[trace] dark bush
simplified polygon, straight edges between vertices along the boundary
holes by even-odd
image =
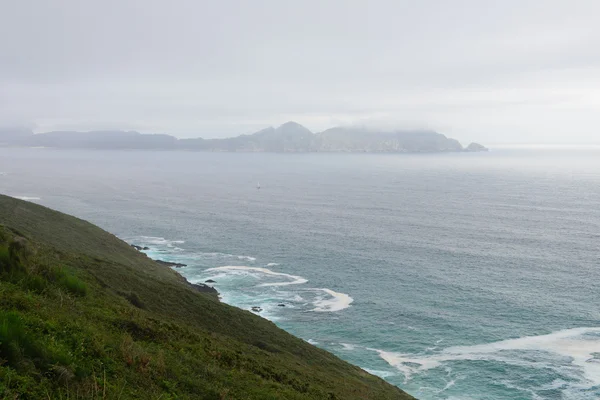
[[[146,307],[136,292],[129,292],[124,295],[124,296],[131,304],[138,308],[143,309]]]
[[[0,246],[0,272],[9,271],[11,268],[11,263],[9,251],[8,246]]]
[[[0,358],[7,360],[10,366],[16,366],[24,355],[38,357],[41,353],[36,344],[27,334],[25,327],[19,315],[14,312],[4,312],[0,311]]]
[[[20,266],[25,264],[31,255],[32,251],[26,239],[22,237],[16,237],[9,245],[9,256],[13,267],[16,266]]]

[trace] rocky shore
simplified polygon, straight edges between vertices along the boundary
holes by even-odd
[[[184,277],[180,274],[176,272],[178,276],[182,282],[196,291],[213,295],[218,299],[219,297],[219,293],[214,287],[207,285],[203,283],[191,283]],[[151,259],[155,262],[163,266],[170,268],[172,267],[177,268],[186,267],[187,264],[172,262],[156,259]],[[133,244],[131,244],[132,247],[141,252],[145,250],[150,250],[150,247],[144,247]]]

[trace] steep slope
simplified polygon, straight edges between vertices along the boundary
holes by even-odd
[[[197,292],[172,270],[159,265],[114,236],[87,222],[34,204],[0,195],[0,398],[48,398],[231,399],[412,399],[399,389],[283,331],[270,322],[250,313],[221,303],[211,295]]]

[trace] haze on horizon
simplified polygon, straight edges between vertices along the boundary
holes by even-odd
[[[600,142],[600,30],[597,23],[600,3],[594,0],[454,1],[359,1],[353,0],[286,2],[271,0],[209,2],[205,1],[113,0],[98,2],[25,0],[19,1],[0,0],[0,126],[32,126],[36,131],[118,129],[168,133],[180,137],[229,137],[294,120],[317,132],[339,124],[433,129],[464,142],[576,144]]]

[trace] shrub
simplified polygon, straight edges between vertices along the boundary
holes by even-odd
[[[9,252],[8,246],[0,246],[0,272],[7,271],[11,269],[10,253]]]
[[[0,224],[0,242],[8,242],[9,238],[9,235],[4,225]]]
[[[138,308],[143,309],[146,307],[136,292],[130,292],[125,294],[126,299],[133,305]]]
[[[47,280],[42,277],[38,275],[30,275],[25,277],[22,281],[22,285],[27,289],[37,293],[41,293],[47,288],[48,284]]]
[[[59,284],[65,288],[69,292],[77,296],[85,296],[87,293],[87,286],[85,283],[75,276],[66,274],[60,281],[59,279]]]
[[[8,361],[9,365],[14,367],[21,359],[25,355],[36,357],[40,356],[41,352],[35,342],[27,335],[25,327],[19,314],[14,312],[0,312],[0,357]]]
[[[19,266],[24,264],[32,254],[32,251],[26,239],[22,237],[17,237],[11,241],[8,248],[9,250],[9,257],[11,261],[12,266]]]
[[[85,296],[87,293],[87,285],[81,280],[62,267],[54,267],[49,270],[46,274],[46,278],[50,281],[54,282],[65,289],[69,292],[74,295],[81,296]]]

